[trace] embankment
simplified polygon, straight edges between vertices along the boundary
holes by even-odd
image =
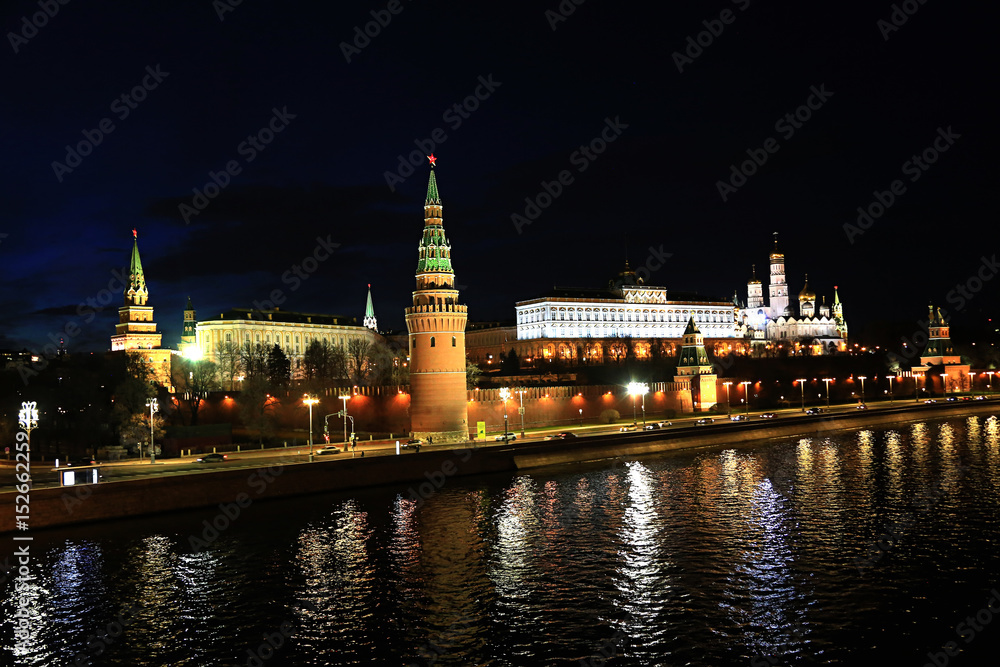
[[[886,426],[919,420],[1000,412],[993,402],[980,405],[969,404],[903,407],[869,412],[794,417],[738,423],[722,422],[702,427],[673,427],[666,430],[472,449],[432,450],[400,456],[384,456],[286,464],[279,467],[243,468],[101,483],[94,485],[30,490],[28,523],[30,530],[233,503],[244,494],[251,499],[276,498],[377,486],[397,486],[427,494],[453,477],[522,470],[538,467],[622,457],[634,457],[690,448],[726,446],[794,436],[820,437],[835,430]],[[0,533],[15,531],[15,492],[0,493]]]

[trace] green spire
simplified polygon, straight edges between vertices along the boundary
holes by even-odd
[[[125,295],[127,303],[130,302],[136,305],[144,305],[148,295],[139,253],[137,245],[137,231],[133,229],[134,242],[131,255],[129,275],[129,283],[126,287]]]
[[[371,285],[368,283],[368,291],[366,307],[363,322],[364,326],[377,331],[377,323],[375,315],[371,293]]]
[[[433,204],[437,205],[441,205],[441,201],[439,196],[433,164],[430,173],[426,199],[425,201],[425,205],[429,205]]]

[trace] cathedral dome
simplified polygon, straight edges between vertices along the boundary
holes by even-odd
[[[806,274],[805,284],[802,290],[798,296],[800,300],[809,301],[815,301],[816,294],[809,288],[808,281],[808,277]]]

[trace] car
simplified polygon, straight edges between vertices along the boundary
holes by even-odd
[[[221,462],[227,459],[227,455],[220,454],[216,453],[210,453],[212,454],[207,454],[197,459],[197,462],[204,463],[208,463]]]
[[[697,420],[696,420],[695,424],[698,425],[706,425],[715,423],[713,418],[701,418]]]
[[[495,436],[495,441],[502,442],[510,442],[516,440],[516,434],[510,432],[506,433]]]
[[[67,459],[64,465],[68,467],[72,467],[89,466],[95,465],[98,463],[91,457],[74,457]]]
[[[768,412],[769,413],[763,413],[758,416],[762,419],[772,419],[776,416],[772,413]]]
[[[815,415],[820,414],[824,411],[822,409],[817,407],[813,407],[806,410],[805,413],[807,415]]]
[[[337,454],[341,451],[338,447],[334,446],[324,446],[316,451],[316,455],[328,455]]]
[[[980,401],[981,400],[986,400],[986,397],[983,395],[978,395],[974,397],[974,400]]]
[[[926,399],[924,402],[924,404],[932,404],[937,403],[937,400],[935,399]]]
[[[419,449],[420,445],[424,444],[422,440],[413,438],[408,440],[402,444],[402,448],[412,448]]]
[[[858,404],[856,407],[857,410],[867,410],[868,408],[869,407],[865,404]]]
[[[968,396],[967,396],[960,397],[959,401],[971,401],[972,399],[972,397]]]
[[[747,421],[749,420],[748,416],[744,415],[731,415],[730,420],[734,422]]]
[[[544,437],[545,440],[559,440],[572,439],[577,437],[575,433],[569,432],[559,432],[561,433],[551,434]]]
[[[669,426],[673,426],[671,421],[661,421],[657,423],[660,427],[661,428],[665,428]]]
[[[657,423],[650,423],[646,425],[645,424],[644,430],[658,430],[662,427]]]
[[[619,428],[620,433],[621,432],[636,431],[638,426],[634,423],[631,424],[624,425]]]
[[[958,401],[958,398],[954,396],[950,396],[946,398],[947,402],[954,402]]]

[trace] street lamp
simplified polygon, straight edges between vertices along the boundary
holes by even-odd
[[[800,383],[802,411],[805,412],[804,403],[804,393],[805,383],[808,379],[798,379],[797,381]]]
[[[19,422],[22,429],[26,431],[28,440],[27,440],[29,455],[30,459],[30,435],[32,430],[37,427],[38,419],[38,412],[35,401],[29,402],[22,402],[22,407],[19,413]]]
[[[156,398],[151,398],[146,401],[146,405],[150,410],[150,444],[151,464],[155,464],[155,454],[154,431],[154,413],[158,412],[158,402]]]
[[[340,395],[338,398],[343,401],[343,413],[344,421],[343,419],[344,429],[344,442],[346,447],[348,442],[347,437],[347,423],[348,419],[347,402],[351,397],[350,395]]]
[[[313,405],[319,403],[319,399],[307,394],[304,397],[303,401],[309,408],[309,446],[310,450],[309,455],[309,461],[313,462],[313,431],[312,408]]]
[[[647,392],[648,394],[648,384],[637,382],[630,382],[628,385],[628,392],[632,395],[633,401],[633,422],[635,423],[636,419],[635,408],[635,397],[638,395],[642,397],[643,426],[645,430],[645,418],[644,397]]]
[[[989,392],[992,393],[992,377],[994,374],[993,370],[985,373],[988,377],[989,381]]]
[[[890,400],[890,404],[893,405],[894,404],[893,389],[893,376],[887,374],[886,378],[888,382],[889,386]]]
[[[861,404],[863,405],[865,404],[864,393],[864,382],[867,377],[865,376],[858,376],[858,380],[860,378],[862,387],[861,388]]]
[[[830,406],[829,383],[836,379],[830,378],[822,378],[825,384],[826,390],[826,395],[827,409],[829,410]]]
[[[504,387],[499,390],[499,397],[503,400],[504,416],[504,429],[503,440],[506,444],[507,440],[508,425],[507,402],[511,396],[511,389]]]
[[[749,397],[748,390],[746,386],[752,383],[749,381],[743,381],[738,384],[745,386],[744,387],[745,398],[746,408],[746,414],[749,415]]]
[[[942,395],[945,395],[947,391],[947,387],[946,383],[947,377],[948,377],[946,373],[941,373],[940,375],[942,378]]]
[[[727,415],[731,415],[730,391],[730,385],[733,384],[730,380],[723,383],[726,387],[727,399]]]
[[[918,379],[920,375],[916,373],[911,373],[914,380],[915,392],[915,402],[919,402],[919,394]]]
[[[582,428],[583,424],[583,419],[582,415],[583,409],[581,408],[579,409],[580,421],[580,425]]]
[[[521,439],[525,438],[524,419],[523,393],[526,393],[526,388],[522,386],[517,388],[516,391],[519,395],[520,403],[519,412],[521,420]]]

